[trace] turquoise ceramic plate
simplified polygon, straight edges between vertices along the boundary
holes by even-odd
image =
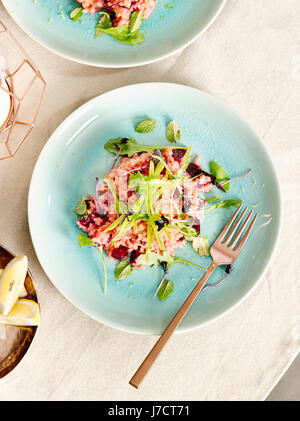
[[[177,120],[182,128],[182,143],[188,145],[193,144],[193,151],[200,156],[204,169],[208,170],[209,161],[214,160],[224,167],[232,178],[252,169],[251,176],[233,182],[230,191],[226,194],[216,190],[211,195],[221,194],[222,198],[242,199],[247,206],[254,207],[259,213],[256,228],[239,258],[232,273],[223,284],[202,292],[184,320],[178,330],[182,331],[202,325],[225,313],[245,297],[261,277],[273,252],[279,230],[281,210],[278,181],[268,154],[257,136],[244,121],[220,101],[196,89],[180,85],[156,83],[129,86],[111,91],[88,102],[68,117],[53,134],[45,146],[37,162],[32,178],[29,195],[29,222],[32,239],[38,258],[47,275],[64,296],[84,312],[99,321],[114,327],[134,332],[151,333],[160,333],[170,320],[202,274],[201,270],[194,267],[177,264],[171,268],[169,277],[175,284],[174,292],[165,302],[151,299],[162,275],[160,268],[135,271],[129,278],[116,282],[113,273],[116,262],[106,258],[108,269],[108,295],[103,295],[103,271],[97,250],[89,248],[80,249],[77,242],[77,236],[80,231],[75,224],[76,218],[72,211],[79,198],[95,191],[95,180],[110,168],[114,157],[104,150],[104,144],[109,138],[124,137],[135,137],[138,142],[151,144],[166,145],[165,132],[166,123],[171,119]],[[218,209],[207,213],[201,222],[202,232],[212,242],[233,210]],[[157,119],[157,128],[151,133],[142,135],[135,132],[134,126],[147,116]],[[200,258],[187,243],[184,250],[179,250],[178,255],[206,266],[210,264],[210,258]],[[209,282],[214,283],[222,278],[224,270],[219,268]],[[270,218],[263,215],[272,215],[272,222],[268,225],[257,229]]]
[[[143,23],[142,30],[146,38],[146,42],[134,47],[119,43],[109,36],[104,36],[99,39],[94,40],[94,33],[97,22],[97,16],[85,15],[80,22],[73,22],[69,17],[70,11],[80,5],[74,0],[2,0],[4,5],[15,20],[29,35],[51,50],[63,56],[76,61],[92,65],[104,67],[125,67],[141,65],[162,59],[184,48],[197,38],[214,20],[223,8],[227,0],[159,0],[156,9],[148,20]],[[173,8],[165,7],[172,4]]]

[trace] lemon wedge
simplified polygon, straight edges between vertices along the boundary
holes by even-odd
[[[23,285],[23,286],[20,293],[19,298],[23,298],[27,296],[28,294],[27,290],[26,289],[25,285]],[[5,269],[0,269],[0,279],[2,274],[4,270]],[[1,283],[1,279],[0,281]]]
[[[25,278],[27,273],[28,261],[27,257],[25,255],[21,255],[16,257],[10,261],[4,269],[1,276],[0,281],[0,313],[6,317],[15,304],[22,290],[23,290]]]
[[[18,326],[37,326],[40,320],[39,305],[35,301],[31,300],[23,299],[19,299],[14,306],[7,316],[0,314],[0,324],[8,324]]]
[[[19,295],[19,298],[23,298],[27,296],[28,294],[27,290],[26,289],[24,284]]]

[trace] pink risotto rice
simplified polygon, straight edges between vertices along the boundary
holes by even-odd
[[[138,256],[146,253],[147,245],[147,222],[143,220],[138,221],[135,226],[131,226],[118,240],[112,241],[118,232],[119,226],[107,231],[107,228],[121,216],[115,210],[115,200],[107,182],[103,180],[97,183],[97,196],[89,196],[86,201],[87,209],[86,213],[78,219],[77,224],[83,231],[87,232],[90,238],[97,244],[103,246],[110,258],[120,260],[128,258],[134,269],[141,269],[145,267],[137,261]],[[175,248],[183,248],[187,240],[175,226],[180,222],[180,218],[193,217],[193,227],[200,233],[200,216],[206,203],[203,193],[210,191],[212,187],[212,178],[204,174],[194,178],[193,173],[194,169],[201,170],[197,158],[188,165],[185,174],[185,182],[174,191],[168,190],[156,201],[156,205],[159,210],[159,214],[168,219],[173,226],[172,230],[160,230],[166,252],[173,256]],[[120,163],[108,172],[107,177],[113,187],[120,201],[127,204],[128,210],[137,200],[140,194],[133,188],[128,187],[129,175],[139,172],[145,176],[149,175],[150,164],[153,160],[153,156],[147,152],[121,158]],[[173,174],[177,173],[183,165],[186,149],[168,148],[164,149],[161,156]],[[156,238],[152,239],[150,251],[160,255],[164,252]],[[131,7],[141,5],[145,3],[155,5],[155,1],[124,1],[119,3],[126,4]],[[81,2],[86,6],[101,7],[104,2],[99,1],[89,2]],[[159,177],[163,177],[166,170],[163,170]],[[155,160],[155,167],[158,161]]]

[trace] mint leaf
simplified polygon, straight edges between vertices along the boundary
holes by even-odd
[[[213,161],[210,162],[210,167],[211,173],[215,178],[217,183],[221,184],[222,182],[230,180],[230,178],[227,173],[220,165]],[[225,191],[228,191],[230,188],[230,183],[227,183],[222,186]]]
[[[133,33],[139,29],[142,23],[144,16],[142,12],[140,11],[135,11],[137,12],[133,12],[130,18],[129,29],[131,33]]]
[[[174,120],[168,123],[166,130],[166,137],[170,143],[175,143],[180,140],[181,136],[181,130],[179,124]]]
[[[171,294],[173,292],[174,286],[173,282],[165,279],[159,290],[157,296],[158,294],[158,298],[162,301],[167,299]]]
[[[76,214],[81,216],[85,214],[87,210],[86,202],[85,201],[84,196],[83,199],[78,201],[78,202],[74,210],[72,211]]]
[[[207,238],[201,234],[199,236],[193,239],[193,243],[192,244],[195,251],[201,255],[199,256],[209,256],[210,254],[210,248],[209,243]]]
[[[95,243],[88,237],[83,234],[78,234],[78,242],[80,247],[91,246],[95,246]]]
[[[144,120],[136,126],[135,130],[139,133],[148,133],[154,130],[156,126],[156,122],[154,119],[150,118],[145,120]]]
[[[94,36],[96,39],[104,35],[105,35],[104,29],[107,29],[112,27],[112,25],[109,14],[105,12],[101,12],[102,16],[103,15],[100,19],[98,24],[96,27]]]
[[[78,7],[74,9],[73,9],[70,14],[70,18],[74,21],[76,21],[80,20],[83,14],[83,9],[82,7]]]
[[[133,270],[132,266],[129,262],[125,261],[121,261],[116,267],[114,272],[115,278],[121,280],[129,276]]]
[[[206,209],[205,209],[206,211],[211,210],[222,207],[223,208],[229,208],[232,206],[238,207],[242,202],[241,200],[226,200],[218,202]]]

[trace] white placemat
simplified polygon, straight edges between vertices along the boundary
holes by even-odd
[[[17,253],[27,253],[40,296],[42,323],[32,348],[19,367],[0,383],[0,400],[112,400],[263,400],[299,350],[300,332],[299,210],[300,206],[299,188],[300,84],[299,0],[251,0],[229,0],[223,12],[212,27],[194,44],[182,52],[164,61],[140,68],[112,70],[88,67],[70,62],[51,53],[29,38],[16,26],[0,4],[0,17],[9,27],[36,61],[47,81],[47,89],[38,125],[14,159],[0,162],[0,241]],[[220,320],[196,331],[174,337],[139,391],[128,386],[128,381],[156,339],[124,333],[99,324],[78,311],[59,294],[44,274],[35,256],[28,231],[27,214],[27,195],[32,170],[41,149],[54,129],[69,113],[89,99],[111,89],[128,84],[149,81],[165,81],[190,85],[215,95],[237,110],[255,129],[273,157],[282,183],[284,210],[283,228],[278,250],[271,266],[255,291],[235,310]]]

